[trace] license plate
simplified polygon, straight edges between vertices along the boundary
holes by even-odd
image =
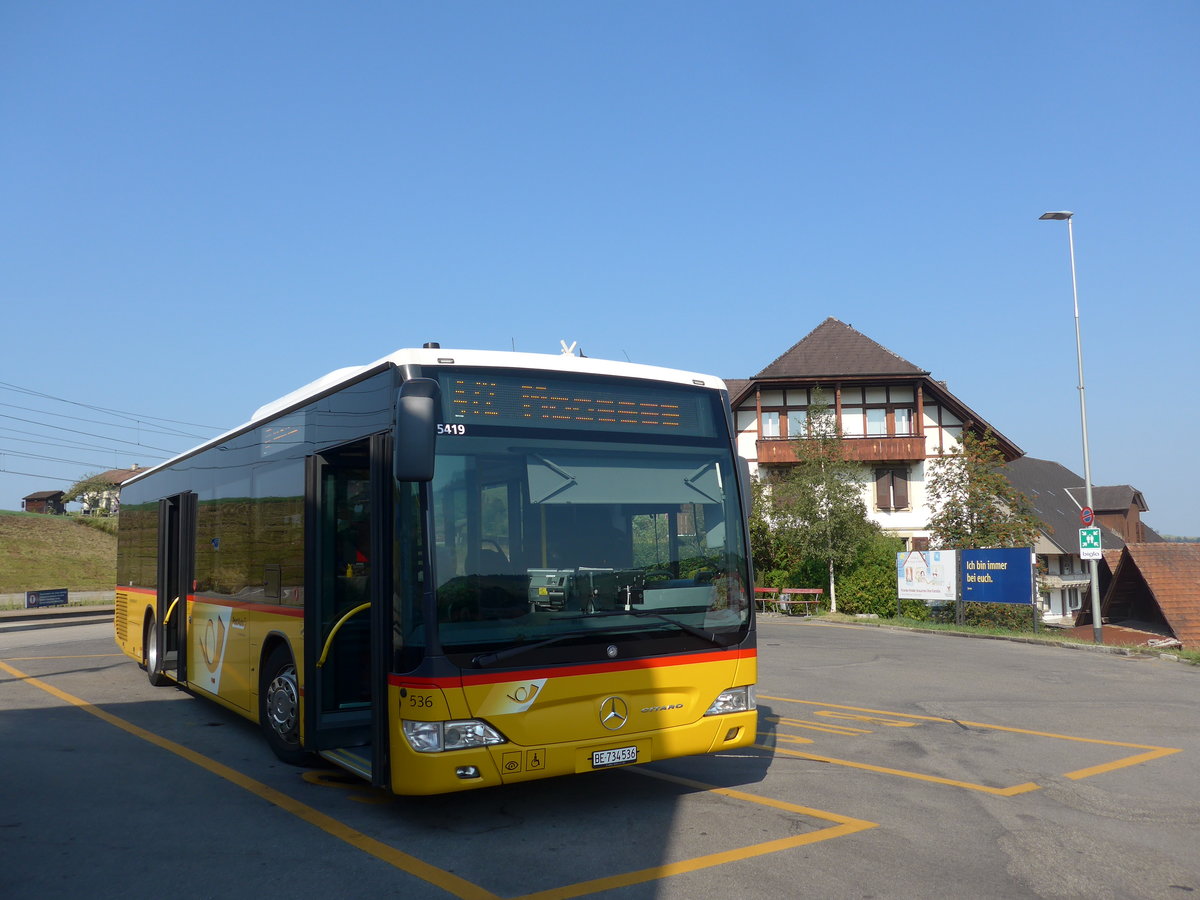
[[[637,762],[638,751],[636,746],[629,746],[620,748],[596,751],[592,755],[592,762],[593,768],[600,768]]]

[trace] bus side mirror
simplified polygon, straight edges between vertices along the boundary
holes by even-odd
[[[425,482],[432,480],[434,473],[436,436],[440,402],[440,388],[435,380],[427,378],[414,378],[403,383],[396,400],[393,460],[393,477],[398,481]]]

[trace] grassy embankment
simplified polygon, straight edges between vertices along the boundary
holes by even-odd
[[[69,516],[52,516],[0,510],[0,594],[22,593],[28,590],[67,588],[72,591],[109,591],[114,588],[116,576],[116,537]]]

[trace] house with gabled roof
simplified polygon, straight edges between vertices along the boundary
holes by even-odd
[[[1045,614],[1052,617],[1072,617],[1083,607],[1089,605],[1090,573],[1079,553],[1080,513],[1086,505],[1086,491],[1083,478],[1057,462],[1025,456],[1006,464],[1005,473],[1011,484],[1028,498],[1041,524],[1041,532],[1034,548],[1039,560],[1039,595]],[[1140,516],[1148,507],[1141,492],[1128,485],[1115,486],[1093,486],[1094,526],[1100,528],[1105,562],[1100,565],[1099,587],[1102,595],[1107,588],[1121,551],[1127,542],[1163,540],[1154,530],[1141,521]]]
[[[1141,513],[1146,512],[1149,508],[1141,492],[1130,485],[1093,486],[1092,505],[1095,515],[1095,523],[1120,536],[1124,542],[1156,542],[1163,539],[1155,531],[1141,521]],[[1068,489],[1073,499],[1081,506],[1086,502],[1086,491],[1082,483]]]
[[[1101,616],[1106,634],[1105,643],[1143,644],[1166,638],[1178,640],[1185,649],[1200,649],[1200,543],[1189,543],[1160,541],[1149,543],[1128,543],[1124,547],[1101,604]],[[1092,621],[1090,605],[1085,605],[1075,620],[1076,627],[1090,630]]]
[[[79,497],[84,515],[105,515],[116,514],[119,510],[119,497],[121,484],[141,471],[139,464],[133,464],[129,469],[113,469],[90,476],[86,480],[90,488]]]
[[[31,493],[22,498],[22,509],[27,512],[53,515],[65,513],[64,498],[65,491],[59,490],[47,490]]]
[[[863,466],[864,499],[870,516],[886,530],[905,539],[908,550],[928,549],[930,510],[926,501],[925,484],[928,462],[958,447],[965,430],[978,434],[990,431],[1006,461],[1022,456],[1020,449],[929,373],[836,318],[830,317],[750,379],[726,379],[738,434],[738,450],[756,473],[761,467],[784,466],[797,462],[790,440],[806,435],[808,409],[818,389],[840,424],[846,454]]]

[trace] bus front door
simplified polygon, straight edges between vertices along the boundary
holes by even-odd
[[[381,634],[391,570],[386,562],[391,538],[386,534],[391,493],[384,491],[390,464],[384,436],[374,436],[324,452],[309,459],[307,544],[308,598],[305,608],[305,742],[309,749],[379,785],[385,784],[386,729],[382,727],[380,703],[386,696],[385,664],[378,645],[391,634]]]
[[[159,500],[157,593],[154,622],[149,626],[152,633],[147,635],[147,672],[152,683],[161,684],[173,679],[181,683],[187,682],[187,634],[188,602],[193,586],[195,553],[196,495],[190,491]]]

